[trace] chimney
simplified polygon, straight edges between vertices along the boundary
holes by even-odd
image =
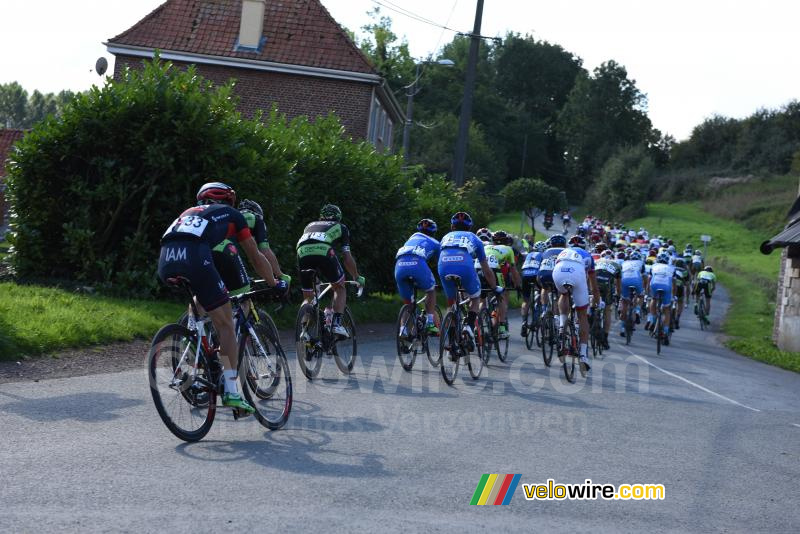
[[[258,50],[262,45],[263,28],[266,0],[242,0],[242,12],[241,17],[238,47],[254,50]]]

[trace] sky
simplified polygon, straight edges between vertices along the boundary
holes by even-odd
[[[589,71],[610,58],[625,66],[639,89],[648,96],[648,113],[655,127],[681,140],[690,136],[692,128],[714,114],[742,118],[761,108],[777,108],[800,96],[800,31],[796,30],[800,14],[800,1],[794,0],[616,0],[485,0],[481,35],[502,36],[511,31],[556,43],[581,58]],[[106,56],[110,63],[109,72],[113,72],[113,58],[101,43],[125,30],[161,4],[162,0],[0,0],[0,83],[17,81],[28,91],[56,92],[62,89],[83,90],[103,81],[93,70],[97,57]],[[394,32],[408,40],[411,52],[416,58],[433,54],[453,38],[455,33],[417,19],[424,19],[463,32],[472,31],[477,0],[321,0],[339,24],[357,31],[370,20],[366,13],[381,3],[383,14],[392,17]],[[417,18],[394,11],[398,6]]]

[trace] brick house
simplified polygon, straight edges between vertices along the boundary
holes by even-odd
[[[5,200],[5,184],[4,179],[6,175],[5,165],[11,148],[16,141],[22,138],[24,134],[23,130],[7,129],[0,129],[0,230],[5,229],[6,218],[7,212]]]
[[[223,84],[233,77],[237,80],[234,91],[240,99],[239,109],[245,116],[252,116],[257,109],[268,110],[275,104],[290,118],[303,115],[313,118],[334,111],[352,138],[370,140],[379,150],[392,149],[393,130],[404,118],[398,102],[382,77],[318,0],[168,0],[129,29],[105,43],[108,51],[116,56],[115,77],[126,67],[137,68],[143,59],[152,57],[157,48],[162,57],[178,65],[195,64],[199,74],[217,84]]]

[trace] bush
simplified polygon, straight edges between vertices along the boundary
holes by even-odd
[[[622,148],[603,165],[598,180],[589,192],[588,204],[593,212],[598,212],[602,217],[628,220],[643,215],[650,188],[650,181],[654,174],[655,165],[644,147]]]
[[[223,180],[235,188],[240,198],[252,198],[262,204],[276,252],[289,273],[295,264],[294,246],[305,224],[316,218],[321,205],[328,201],[341,204],[345,222],[353,229],[353,251],[372,288],[393,288],[392,267],[395,249],[406,236],[417,198],[411,179],[402,173],[400,158],[377,153],[371,145],[346,138],[338,121],[332,116],[312,122],[302,117],[289,122],[274,109],[263,124],[260,119],[244,120],[237,111],[230,84],[214,88],[191,68],[184,71],[156,59],[139,70],[128,70],[121,79],[77,96],[58,119],[51,118],[39,124],[18,145],[9,168],[8,187],[12,204],[13,262],[19,276],[27,278],[61,278],[96,284],[119,292],[147,294],[159,287],[155,274],[160,238],[169,222],[193,202],[196,189],[207,180]]]
[[[469,213],[473,220],[473,229],[487,226],[496,207],[490,197],[486,196],[483,191],[484,187],[482,182],[473,180],[468,182],[461,188],[457,188],[452,181],[447,180],[444,175],[430,175],[422,178],[416,190],[415,213],[414,224],[421,218],[425,217],[433,219],[440,228],[439,237],[443,236],[450,229],[450,219],[455,212],[462,211]]]

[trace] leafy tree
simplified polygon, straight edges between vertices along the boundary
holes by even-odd
[[[555,211],[566,208],[563,204],[564,195],[558,189],[547,184],[539,178],[520,178],[507,184],[500,193],[505,200],[505,208],[524,212],[531,222],[540,214],[545,211]]]
[[[16,82],[12,82],[7,84],[0,84],[0,125],[9,128],[24,128],[28,125],[26,124],[28,93]]]
[[[597,181],[588,194],[587,203],[591,208],[592,213],[597,213],[606,218],[618,218],[624,220],[630,220],[643,215],[646,202],[649,197],[651,180],[655,171],[655,166],[644,144],[636,147],[625,147],[618,149],[612,157],[603,165]]]
[[[369,24],[362,26],[361,30],[369,36],[361,40],[354,39],[366,56],[370,58],[378,72],[389,82],[390,87],[398,89],[413,81],[415,74],[415,63],[409,52],[408,44],[405,39],[400,40],[392,30],[392,21],[390,17],[383,16],[379,7],[376,7],[368,13],[372,20]]]

